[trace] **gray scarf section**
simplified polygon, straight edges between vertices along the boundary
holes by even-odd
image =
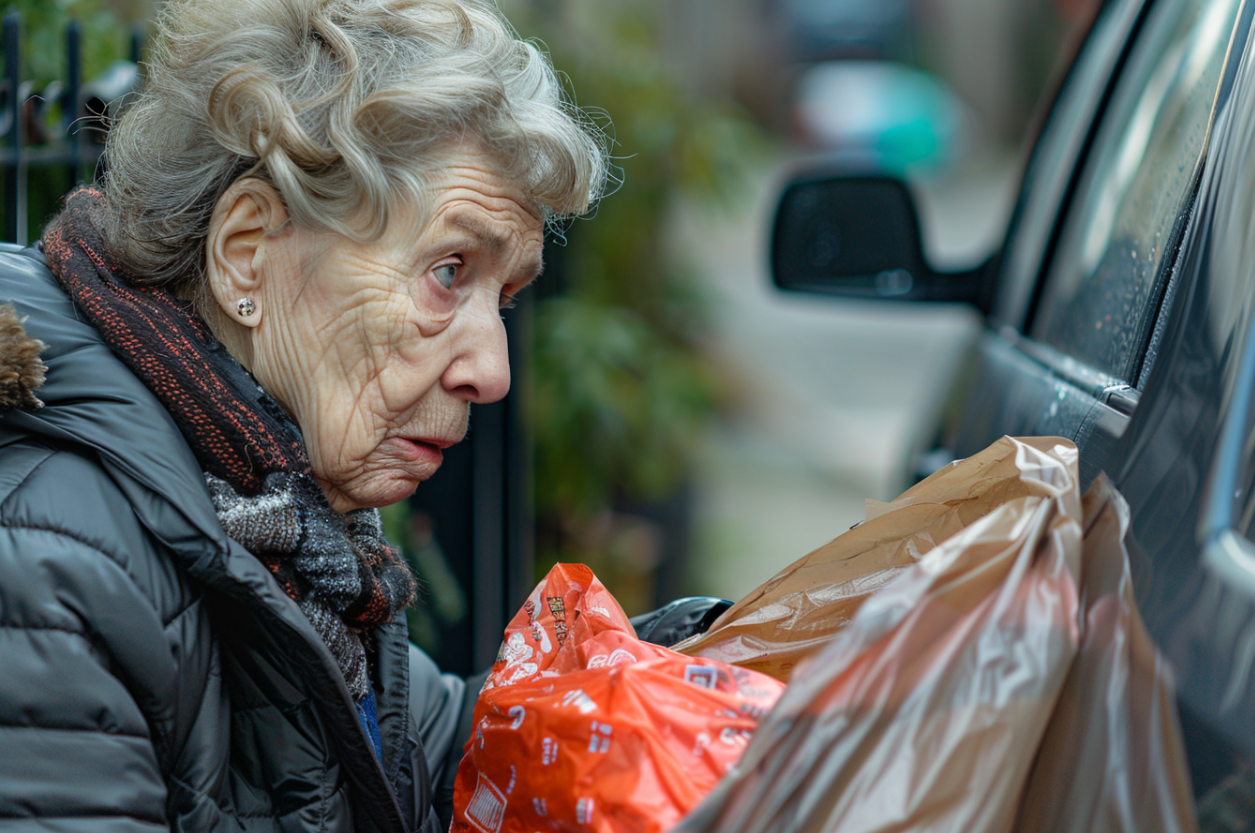
[[[375,563],[389,550],[377,509],[356,510],[342,515],[329,508],[321,489],[309,476],[280,472],[267,475],[262,489],[254,496],[241,496],[226,481],[207,473],[206,478],[217,515],[228,535],[265,563],[290,597],[294,598],[332,654],[355,701],[368,693],[369,679],[364,639],[368,631],[346,623],[345,619],[363,596],[362,565]],[[403,610],[414,592],[412,575],[402,567],[406,575],[383,581],[382,592],[393,614]]]

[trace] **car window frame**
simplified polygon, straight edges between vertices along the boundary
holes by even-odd
[[[1113,371],[1102,370],[1058,345],[1050,344],[1033,333],[1045,303],[1045,295],[1055,270],[1072,213],[1085,207],[1082,201],[1088,194],[1079,193],[1085,174],[1109,115],[1107,111],[1125,76],[1130,60],[1154,13],[1166,3],[1186,3],[1190,0],[1147,0],[1142,7],[1136,31],[1131,33],[1119,67],[1110,78],[1103,102],[1103,111],[1091,121],[1084,155],[1076,159],[1066,203],[1060,205],[1049,250],[1043,252],[1031,302],[1020,332],[1035,354],[1052,362],[1051,366],[1067,378],[1076,373],[1078,379],[1106,378],[1109,392],[1120,392],[1128,405],[1135,405],[1148,371],[1147,360],[1157,327],[1164,316],[1164,303],[1170,299],[1167,289],[1178,262],[1187,227],[1194,214],[1196,200],[1222,94],[1236,68],[1234,41],[1246,28],[1243,23],[1248,4],[1245,0],[1239,0],[1221,58],[1219,75],[1212,93],[1202,140],[1192,160],[1191,169],[1166,238],[1164,256],[1150,281],[1146,301],[1139,311],[1131,351]]]
[[[1249,439],[1255,435],[1255,322],[1251,317],[1255,302],[1248,294],[1244,331],[1239,340],[1241,351],[1232,385],[1227,394],[1228,408],[1222,407],[1222,417],[1207,479],[1198,538],[1203,563],[1230,585],[1241,588],[1255,598],[1255,543],[1247,529],[1241,527],[1242,502],[1252,500],[1245,492],[1250,471],[1255,468],[1255,460],[1248,451]],[[1244,66],[1232,54],[1235,44],[1230,44],[1232,67],[1222,82],[1222,107],[1231,104],[1255,111],[1255,33],[1252,28],[1255,17],[1255,0],[1244,0],[1238,23],[1245,24],[1243,47],[1250,62]],[[1208,158],[1222,154],[1233,137],[1224,135]],[[1215,274],[1212,281],[1242,281],[1240,277],[1230,274]],[[1255,127],[1248,125],[1238,141],[1243,145],[1255,131]],[[1232,114],[1225,130],[1242,132],[1244,126],[1232,124]],[[1239,100],[1231,103],[1228,93],[1242,84],[1235,94]],[[1217,163],[1216,176],[1222,176],[1224,163]],[[1206,247],[1210,254],[1215,244],[1209,239]],[[1236,81],[1239,71],[1245,72],[1245,78]],[[1157,325],[1157,330],[1165,330],[1167,325]],[[1200,231],[1192,227],[1187,234]]]
[[[1075,135],[1060,138],[1073,146],[1074,153],[1066,162],[1068,174],[1065,185],[1054,185],[1047,197],[1053,202],[1054,213],[1037,218],[1036,228],[1023,228],[1024,206],[1035,197],[1028,190],[1041,186],[1037,179],[1050,173],[1033,169],[1041,152],[1036,147],[1027,167],[1021,194],[1009,228],[1005,252],[1012,252],[1022,236],[1041,247],[1030,253],[1025,274],[1008,273],[1014,266],[1003,263],[999,280],[1001,297],[995,299],[995,315],[989,320],[1001,338],[1061,380],[1085,392],[1125,421],[1135,411],[1173,294],[1173,278],[1192,217],[1214,127],[1216,114],[1236,66],[1233,43],[1249,29],[1250,0],[1243,0],[1229,37],[1221,78],[1214,95],[1206,130],[1184,204],[1173,227],[1173,238],[1154,282],[1155,300],[1148,305],[1129,379],[1116,378],[1029,336],[1035,312],[1078,187],[1111,98],[1155,4],[1166,0],[1111,0],[1102,7],[1110,16],[1105,31],[1097,31],[1103,20],[1098,19],[1081,49],[1113,47],[1111,41],[1123,34],[1124,40],[1116,55],[1100,56],[1110,68],[1101,90],[1072,105],[1087,107],[1088,123],[1071,122]],[[1105,39],[1093,48],[1093,37]],[[1070,75],[1065,84],[1079,81]],[[1013,284],[1008,290],[1000,286],[1005,282]],[[1078,52],[1077,64],[1084,56]]]
[[[1176,298],[1182,262],[1198,219],[1199,199],[1218,124],[1218,115],[1231,99],[1235,80],[1238,75],[1244,50],[1249,49],[1255,23],[1255,1],[1242,0],[1228,46],[1224,67],[1213,104],[1200,162],[1195,173],[1195,181],[1176,251],[1164,279],[1158,311],[1145,336],[1146,342],[1136,374],[1135,388],[1139,391],[1145,389],[1154,366]]]
[[[1100,7],[1055,92],[1033,137],[998,265],[997,287],[989,320],[994,329],[1026,332],[1030,312],[1043,272],[1047,253],[1054,250],[1062,217],[1078,183],[1080,169],[1088,155],[1108,100],[1154,0],[1107,0]],[[1058,155],[1054,165],[1043,171],[1053,150]],[[1051,175],[1066,171],[1066,176]]]

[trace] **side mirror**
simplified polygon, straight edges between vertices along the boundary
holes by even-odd
[[[993,259],[968,272],[936,273],[926,262],[922,249],[918,217],[911,195],[904,182],[887,176],[861,175],[809,175],[795,180],[784,189],[776,215],[771,256],[774,282],[783,289],[851,298],[970,303],[985,314],[989,313]]]

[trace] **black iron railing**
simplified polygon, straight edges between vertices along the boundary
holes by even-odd
[[[93,178],[100,163],[108,117],[120,100],[138,84],[138,64],[144,37],[141,27],[131,29],[129,60],[118,61],[86,84],[82,78],[82,31],[76,20],[69,23],[64,34],[64,77],[40,87],[23,78],[22,19],[19,12],[9,12],[0,23],[0,43],[3,49],[3,77],[0,81],[0,168],[3,172],[0,234],[6,242],[29,243],[37,227],[54,208],[61,195],[75,185]],[[40,172],[40,187],[34,190],[30,187],[31,172]]]

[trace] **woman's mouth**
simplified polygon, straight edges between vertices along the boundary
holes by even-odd
[[[448,446],[447,442],[409,438],[393,437],[390,441],[407,461],[422,463],[438,467],[442,464],[443,458],[442,448]]]

